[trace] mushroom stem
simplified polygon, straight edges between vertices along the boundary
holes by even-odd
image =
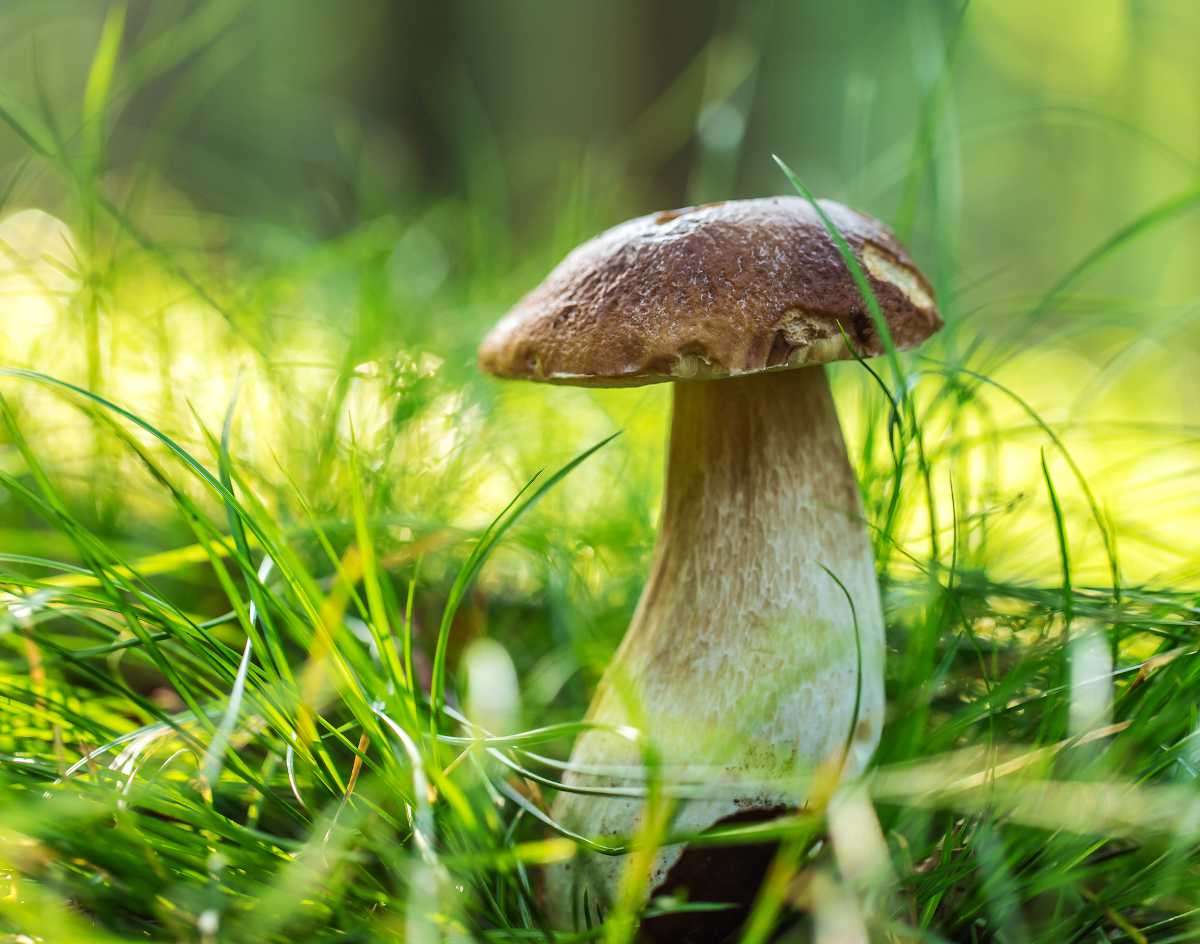
[[[665,784],[698,784],[705,796],[684,795],[674,807],[673,830],[698,833],[732,817],[804,804],[806,776],[830,761],[850,774],[863,769],[878,741],[883,718],[883,621],[870,541],[863,522],[860,498],[823,368],[817,366],[718,381],[674,383],[674,407],[662,518],[651,574],[627,634],[599,686],[588,717],[601,725],[638,727],[656,747]],[[544,893],[550,916],[561,927],[584,927],[614,905],[624,871],[635,857],[588,854],[546,870]],[[581,787],[627,787],[644,781],[640,748],[600,729],[579,736],[566,782]],[[691,899],[746,894],[746,861],[731,856],[728,869],[706,859],[703,880],[683,862],[684,844],[661,847],[642,877],[647,894],[677,889],[687,874]],[[583,835],[635,835],[645,804],[639,799],[560,792],[553,809],[555,819]]]

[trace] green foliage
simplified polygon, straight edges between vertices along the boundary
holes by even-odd
[[[54,46],[49,53],[83,65],[71,95],[33,66],[0,86],[0,303],[5,346],[0,391],[0,939],[48,941],[625,940],[631,915],[579,935],[550,935],[536,900],[537,868],[580,847],[617,855],[637,838],[566,834],[547,812],[590,695],[634,608],[653,539],[665,406],[662,390],[589,391],[500,387],[473,373],[477,337],[566,247],[644,201],[629,164],[669,159],[698,130],[694,197],[737,179],[721,127],[753,98],[768,30],[749,12],[729,17],[618,146],[583,167],[564,150],[536,237],[518,233],[503,155],[469,86],[435,90],[462,175],[460,193],[390,192],[365,127],[338,125],[355,212],[326,228],[311,205],[282,221],[197,210],[173,186],[165,155],[211,90],[253,52],[252,13],[236,2],[78,9],[90,47]],[[894,217],[931,263],[948,329],[918,355],[889,352],[891,387],[863,361],[831,368],[875,543],[889,627],[888,720],[872,771],[825,802],[766,823],[669,840],[778,843],[777,859],[744,931],[751,942],[864,927],[879,940],[1182,941],[1200,936],[1197,556],[1176,535],[1200,524],[1195,498],[1197,428],[1185,407],[1172,414],[1154,384],[1170,371],[1187,380],[1199,364],[1192,300],[1162,302],[1144,285],[1169,278],[1169,241],[1196,206],[1195,161],[1134,122],[1054,103],[960,128],[953,93],[976,29],[970,9],[956,7],[943,20],[902,3],[892,15],[912,28],[917,114],[834,198],[881,192],[898,197]],[[1121,218],[1107,234],[1069,232],[1059,272],[1043,270],[1042,247],[1012,254],[1032,272],[993,290],[995,262],[964,273],[954,220],[971,206],[955,183],[972,141],[1011,140],[1042,126],[1081,128],[1167,162],[1189,180],[1139,202],[1137,179],[1103,181]],[[470,640],[501,643],[519,678],[504,728],[470,714]],[[776,191],[812,183],[804,154],[789,153],[784,177],[737,133]],[[200,185],[253,191],[255,177],[194,155]],[[145,88],[164,96],[143,137],[121,138]],[[632,794],[670,798],[645,744],[651,777]],[[715,909],[721,903],[655,900],[651,912]],[[1042,184],[1013,171],[1007,185],[1052,190],[1056,167]],[[43,15],[14,3],[0,25]],[[139,156],[118,164],[114,142]]]

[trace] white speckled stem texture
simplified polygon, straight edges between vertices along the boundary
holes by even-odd
[[[652,571],[629,630],[600,684],[588,715],[593,722],[639,727],[657,746],[667,784],[703,783],[707,796],[679,800],[674,830],[700,831],[741,810],[804,804],[804,775],[825,762],[838,762],[849,743],[845,772],[861,770],[877,744],[883,718],[883,622],[871,547],[862,518],[860,499],[823,368],[813,367],[718,381],[676,383],[663,513]],[[561,928],[583,927],[585,899],[592,919],[611,908],[629,857],[584,854],[545,871],[544,896],[552,920]],[[604,773],[570,773],[566,782],[583,787],[639,786],[640,749],[611,734],[595,731],[581,734],[572,753],[572,766]],[[569,829],[588,836],[635,834],[641,821],[641,800],[561,792],[552,814]],[[650,864],[649,891],[660,886],[683,851],[682,845],[661,848]],[[843,591],[823,568],[835,573],[854,602]]]

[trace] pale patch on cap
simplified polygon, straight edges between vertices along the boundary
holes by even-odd
[[[919,308],[927,310],[934,308],[934,301],[914,270],[899,263],[897,259],[889,253],[871,243],[866,243],[861,251],[862,259],[869,273],[875,278],[893,285],[900,289],[913,305]]]

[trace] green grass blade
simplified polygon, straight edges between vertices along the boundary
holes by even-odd
[[[435,737],[445,689],[446,654],[453,620],[466,593],[479,570],[501,537],[550,490],[579,465],[618,436],[618,431],[585,450],[568,462],[534,489],[533,485],[539,476],[534,476],[485,531],[460,569],[452,586],[440,620],[432,671],[431,696],[431,722]]]

